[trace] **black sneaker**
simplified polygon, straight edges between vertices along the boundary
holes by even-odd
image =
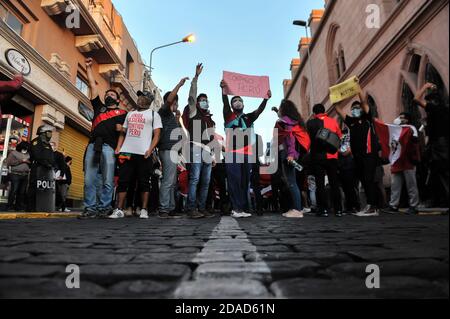
[[[184,218],[184,215],[181,214],[174,211],[175,212],[172,212],[168,214],[170,219],[180,219]]]
[[[165,212],[159,212],[158,217],[158,218],[163,219],[168,219],[170,218],[169,213]]]
[[[80,216],[76,217],[81,220],[86,220],[95,219],[99,217],[98,213],[94,211],[90,211],[86,210]]]
[[[337,215],[335,216],[340,218],[344,216],[344,215],[342,211],[338,211],[336,214]]]
[[[382,212],[390,214],[394,214],[399,213],[399,209],[392,206],[390,206],[387,208],[382,210]]]
[[[325,210],[321,211],[320,211],[317,213],[317,217],[321,217],[325,218],[329,217],[329,215],[327,211]]]
[[[205,217],[204,215],[195,210],[196,211],[189,211],[187,215],[188,215],[188,218],[193,219],[200,219]]]
[[[419,215],[419,211],[416,209],[418,208],[410,207],[407,212],[406,214],[409,215]]]
[[[101,219],[108,219],[109,217],[113,212],[113,208],[108,208],[106,209],[100,209],[97,214],[97,217]]]
[[[213,213],[207,210],[202,211],[198,212],[202,215],[203,215],[204,218],[214,218],[216,215]]]

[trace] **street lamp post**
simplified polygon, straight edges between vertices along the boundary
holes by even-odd
[[[311,93],[311,97],[313,104],[315,103],[314,88],[313,69],[312,63],[312,59],[310,47],[311,47],[311,41],[308,45],[308,56],[310,68]],[[296,20],[292,23],[295,25],[305,27],[306,33],[306,37],[309,38],[308,26],[306,21],[300,20]]]
[[[195,36],[192,34],[191,34],[181,39],[183,40],[179,41],[161,46],[154,48],[151,52],[150,58],[149,75],[150,79],[152,75],[152,67],[153,53],[158,50],[163,48],[175,45],[182,43],[191,43],[195,41]]]

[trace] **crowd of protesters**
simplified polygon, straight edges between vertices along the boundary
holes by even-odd
[[[420,202],[415,166],[420,162],[420,155],[410,150],[401,160],[401,165],[392,166],[391,198],[388,204],[383,182],[385,159],[382,155],[382,148],[364,92],[352,104],[350,116],[343,111],[344,102],[333,106],[341,121],[328,115],[324,105],[314,105],[312,117],[305,122],[293,101],[283,100],[277,111],[271,156],[278,164],[276,174],[264,174],[265,163],[261,163],[262,145],[261,137],[255,134],[254,126],[272,96],[270,91],[257,109],[247,114],[243,99],[239,96],[227,97],[227,82],[219,83],[223,93],[223,119],[212,115],[207,93],[198,94],[198,80],[203,70],[203,64],[198,64],[192,80],[186,107],[180,110],[178,91],[190,80],[184,77],[171,92],[166,92],[161,110],[155,111],[151,108],[154,98],[150,92],[138,92],[137,108],[127,113],[120,108],[120,94],[113,90],[107,90],[102,103],[91,70],[92,60],[88,59],[86,64],[91,88],[95,115],[91,139],[85,159],[85,211],[81,218],[120,218],[135,216],[146,219],[154,213],[161,218],[181,218],[185,216],[194,219],[214,217],[216,213],[229,214],[236,218],[248,218],[254,214],[262,215],[264,211],[278,211],[288,218],[301,218],[308,214],[326,217],[333,213],[338,217],[351,214],[362,217],[378,216],[381,211],[395,213],[401,208],[404,182],[409,200],[408,213],[417,215]],[[416,96],[415,103],[423,107],[428,115],[426,131],[432,162],[440,168],[439,174],[433,169],[430,175],[432,183],[441,184],[448,205],[448,132],[435,126],[445,127],[448,116],[448,107],[437,93],[435,85],[427,84]],[[408,149],[419,150],[419,130],[412,126],[410,114],[402,112],[393,124],[410,129],[413,133]],[[216,132],[216,122],[223,120],[225,128],[225,139]],[[114,183],[114,176],[118,176],[118,182]]]
[[[105,218],[116,219],[135,216],[147,220],[152,213],[163,219],[189,218],[196,219],[214,217],[216,213],[229,214],[235,218],[246,218],[269,211],[281,212],[285,218],[303,218],[305,214],[313,214],[319,217],[354,215],[360,217],[376,217],[382,212],[395,213],[406,206],[408,214],[418,214],[424,196],[420,192],[417,167],[427,161],[426,177],[419,177],[436,198],[434,204],[448,208],[449,194],[449,164],[448,102],[435,84],[428,83],[417,92],[413,103],[423,108],[427,116],[423,127],[415,127],[410,113],[401,113],[391,125],[402,128],[402,140],[389,140],[389,149],[402,146],[395,161],[384,152],[383,137],[377,128],[380,122],[372,113],[363,91],[351,105],[351,115],[342,110],[347,100],[332,106],[339,118],[331,117],[323,104],[314,105],[310,119],[303,119],[296,104],[285,99],[275,111],[272,147],[267,152],[269,162],[260,160],[264,156],[262,138],[255,133],[254,125],[265,110],[271,95],[270,90],[257,109],[247,113],[242,96],[233,96],[230,101],[225,80],[220,83],[223,94],[223,118],[213,117],[207,93],[198,94],[198,80],[203,71],[203,64],[197,65],[185,109],[180,109],[178,92],[190,79],[184,77],[172,90],[164,95],[163,106],[157,111],[152,108],[154,97],[152,93],[139,91],[136,109],[126,111],[120,107],[120,94],[112,89],[105,93],[102,101],[92,71],[93,59],[86,59],[86,65],[94,114],[90,139],[84,158],[85,185],[84,210],[81,219]],[[6,162],[10,170],[11,189],[8,203],[10,209],[25,210],[27,187],[33,163],[32,144],[24,142],[10,153]],[[52,147],[60,209],[67,212],[66,199],[68,188],[71,183],[71,158],[58,152],[47,131],[42,127],[43,141]],[[383,180],[386,165],[390,165],[391,175],[390,199],[387,198]],[[224,121],[225,139],[216,130],[216,121]],[[277,164],[275,174],[265,173],[265,167]]]

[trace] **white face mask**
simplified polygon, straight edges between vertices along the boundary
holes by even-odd
[[[356,108],[352,110],[352,116],[356,118],[361,118],[362,114],[362,110],[358,108]]]
[[[27,154],[27,150],[22,150],[22,152],[21,150],[22,154]]]
[[[398,126],[402,125],[402,120],[400,118],[396,118],[398,119],[395,119],[393,123],[394,125],[398,125]]]
[[[235,101],[233,104],[233,108],[236,110],[241,111],[239,110],[243,110],[244,106],[243,102],[239,101]]]
[[[199,104],[200,108],[204,110],[208,110],[209,109],[209,105],[208,101],[203,101],[199,102]]]

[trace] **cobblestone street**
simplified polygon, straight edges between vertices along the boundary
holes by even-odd
[[[116,221],[106,220],[82,221],[74,219],[18,220],[0,221],[0,298],[207,298],[402,298],[448,298],[449,254],[448,216],[414,217],[385,215],[379,218],[359,219],[354,217],[321,219],[310,217],[300,220],[288,220],[276,215],[237,221],[228,217],[197,221],[187,220],[163,220],[155,218],[145,221],[130,219]],[[66,289],[66,267],[69,263],[80,266],[81,289]],[[369,290],[366,286],[366,267],[372,263],[381,268],[381,288]]]

